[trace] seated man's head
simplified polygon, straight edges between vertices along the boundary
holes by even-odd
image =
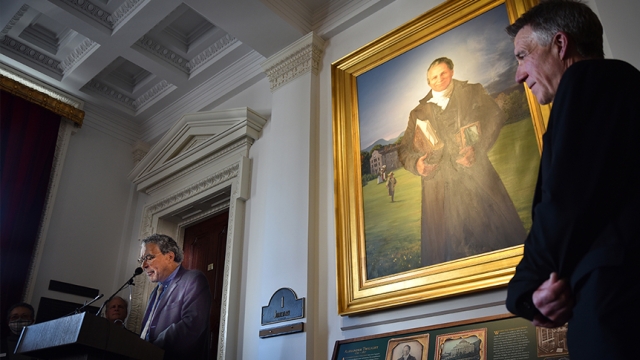
[[[7,314],[7,321],[10,329],[13,334],[19,335],[24,327],[33,324],[35,319],[34,312],[34,308],[30,304],[24,303],[17,303],[10,308]]]
[[[119,322],[124,322],[128,314],[128,305],[127,301],[122,298],[118,296],[114,296],[106,305],[105,318],[111,322],[115,322],[119,320]]]

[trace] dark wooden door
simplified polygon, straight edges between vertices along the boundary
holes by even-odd
[[[213,298],[210,317],[211,341],[210,358],[215,360],[217,351],[220,320],[221,298],[222,294],[224,271],[228,218],[229,214],[227,210],[225,212],[199,223],[185,229],[184,244],[184,253],[183,266],[189,269],[196,269],[202,271],[207,277]]]

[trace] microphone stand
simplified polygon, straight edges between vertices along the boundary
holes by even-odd
[[[132,285],[135,286],[133,280],[136,276],[140,275],[143,271],[141,267],[137,267],[135,271],[133,276],[126,282],[112,295],[103,303],[96,314],[96,316],[99,316],[101,312],[107,303],[121,291],[124,287],[128,285]]]
[[[86,303],[86,300],[84,305],[78,308],[74,311],[64,316],[74,315],[72,314],[78,314],[84,311],[85,308],[90,305],[104,296],[104,294],[100,294],[91,301],[88,303]]]

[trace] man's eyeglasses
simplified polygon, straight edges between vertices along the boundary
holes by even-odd
[[[139,264],[142,265],[145,261],[150,262],[157,257],[155,256],[157,255],[148,254],[144,256],[143,256],[138,259]]]

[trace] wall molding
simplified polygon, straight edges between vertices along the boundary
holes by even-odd
[[[272,92],[286,84],[311,71],[314,75],[318,74],[320,63],[324,49],[325,44],[324,40],[311,31],[310,33],[274,55],[262,64],[263,69],[270,81],[270,87]]]

